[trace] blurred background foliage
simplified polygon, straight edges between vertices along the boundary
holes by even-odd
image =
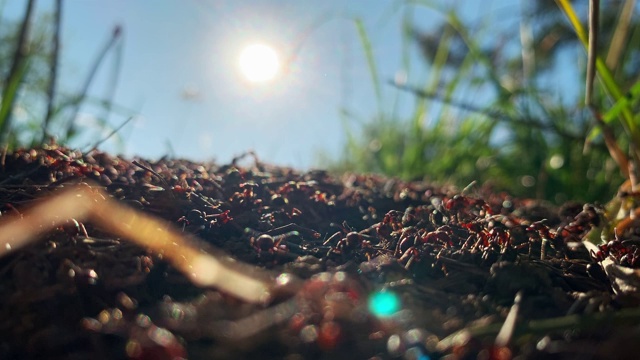
[[[395,92],[409,91],[415,94],[414,112],[408,116],[398,115],[393,106],[379,105],[379,114],[369,121],[358,121],[343,110],[345,128],[348,135],[343,157],[330,163],[332,168],[339,171],[378,172],[407,179],[422,179],[464,187],[474,180],[496,191],[504,190],[520,197],[544,199],[559,203],[569,200],[588,201],[606,201],[613,196],[624,179],[600,136],[589,136],[596,125],[593,114],[584,107],[584,92],[557,95],[547,88],[555,81],[573,81],[567,72],[580,73],[574,88],[584,89],[586,54],[572,27],[554,1],[527,2],[517,26],[485,31],[486,24],[467,24],[462,22],[456,8],[447,8],[430,1],[406,1],[397,11],[404,11],[403,42],[407,48],[418,47],[428,70],[424,77],[405,74],[391,81]],[[636,12],[635,1],[604,1],[600,8],[599,54],[606,62],[620,88],[626,93],[640,78],[640,20],[632,15]],[[435,32],[420,31],[420,19],[411,15],[417,6],[425,6],[441,13],[444,20]],[[372,71],[374,88],[388,79],[378,79],[371,48],[376,43],[367,37],[366,30],[360,30],[362,45]],[[603,91],[596,91],[594,102],[599,109],[609,109],[613,104]],[[620,127],[615,127],[615,136],[622,149],[629,148],[627,136]],[[573,2],[585,25],[588,12],[588,2]],[[567,51],[573,51],[572,62],[565,63]],[[390,57],[404,54],[385,54]]]
[[[50,14],[34,14],[35,0],[24,1],[25,9],[23,17],[18,21],[9,21],[3,18],[0,24],[0,85],[1,93],[0,122],[0,143],[9,150],[20,146],[31,147],[55,138],[58,143],[67,144],[83,132],[95,133],[93,138],[99,138],[113,130],[107,121],[110,111],[129,116],[135,112],[114,104],[113,97],[117,84],[122,54],[121,28],[116,27],[104,45],[100,48],[93,61],[90,71],[80,83],[78,91],[71,93],[60,92],[56,86],[58,78],[62,0],[55,0],[54,12]],[[86,95],[98,70],[109,57],[112,62],[104,98],[96,98]],[[90,124],[80,124],[78,114],[81,107],[90,107],[96,121]],[[4,4],[3,1],[0,5],[0,15]]]
[[[573,81],[566,71],[578,73],[575,89],[583,89],[586,62],[582,46],[565,16],[554,1],[527,1],[514,26],[498,29],[488,26],[492,18],[474,24],[464,23],[456,8],[439,1],[404,0],[394,4],[393,9],[402,13],[404,21],[398,35],[403,47],[402,53],[383,55],[401,57],[405,69],[394,79],[381,78],[376,69],[375,39],[371,39],[362,20],[353,20],[371,76],[371,85],[379,103],[370,105],[378,111],[372,119],[358,119],[347,109],[340,109],[347,138],[341,159],[324,159],[324,165],[335,171],[377,172],[410,180],[419,179],[462,187],[475,181],[496,191],[507,191],[518,197],[545,199],[558,203],[568,200],[605,201],[611,198],[624,179],[608,151],[601,136],[595,136],[593,114],[584,108],[584,94],[579,92],[558,95],[548,89],[553,81]],[[91,130],[76,124],[79,107],[93,104],[97,119],[106,119],[112,110],[132,113],[113,104],[112,96],[117,83],[122,50],[121,29],[116,28],[97,54],[92,68],[76,94],[62,94],[55,91],[61,0],[57,0],[55,14],[34,20],[28,9],[34,0],[28,0],[24,18],[18,23],[0,22],[0,74],[2,101],[0,112],[0,138],[4,147],[33,146],[55,135],[59,143],[67,143],[81,131],[105,131],[106,122],[100,122]],[[627,92],[640,81],[640,27],[635,0],[608,0],[601,5],[600,53],[622,91]],[[96,71],[111,53],[111,79],[103,99],[90,99],[86,95]],[[436,30],[427,32],[421,29],[421,19],[413,15],[417,7],[427,7],[439,13],[443,21]],[[400,114],[393,99],[403,92],[415,94],[411,114]],[[411,73],[409,52],[416,49],[421,52],[424,72]],[[605,92],[596,87],[594,102],[599,109],[609,109],[614,105]],[[629,134],[618,126],[613,128],[619,147],[629,148]],[[586,24],[587,2],[576,1],[573,6]],[[628,97],[637,123],[639,94]]]

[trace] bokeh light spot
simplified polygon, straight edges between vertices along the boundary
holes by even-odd
[[[405,352],[404,357],[405,359],[418,360],[431,360],[431,357],[425,353],[418,347],[414,347],[410,348]]]
[[[388,317],[392,315],[398,311],[400,307],[400,300],[397,294],[393,292],[387,291],[381,291],[373,293],[369,298],[369,302],[368,303],[370,312],[378,317]]]

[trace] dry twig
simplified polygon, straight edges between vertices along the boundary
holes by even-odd
[[[230,295],[251,303],[265,303],[272,298],[272,290],[271,281],[264,270],[239,264],[234,264],[220,256],[205,252],[198,244],[197,239],[189,237],[156,218],[126,206],[112,199],[98,187],[83,185],[64,190],[29,209],[20,216],[13,216],[0,221],[0,256],[4,256],[35,241],[39,235],[62,224],[67,220],[73,218],[79,221],[89,220],[121,237],[132,241],[157,254],[170,263],[196,285],[203,287],[214,287]]]

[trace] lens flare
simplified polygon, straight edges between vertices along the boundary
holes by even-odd
[[[369,298],[368,306],[371,313],[378,317],[388,317],[396,313],[400,308],[400,300],[397,294],[393,292],[389,291],[381,291],[373,293]]]

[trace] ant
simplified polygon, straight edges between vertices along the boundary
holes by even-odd
[[[454,246],[452,239],[453,231],[448,225],[444,225],[431,232],[425,229],[416,230],[412,227],[405,228],[402,233],[394,254],[396,256],[400,255],[399,260],[407,269],[415,262],[420,260],[429,247],[439,245],[443,248],[450,248]]]
[[[73,218],[71,218],[64,221],[58,228],[60,229],[73,238],[77,236],[81,236],[86,239],[90,239],[84,224],[80,222]]]
[[[382,221],[375,225],[374,225],[376,233],[380,238],[387,239],[395,232],[399,231],[403,229],[402,220],[404,213],[396,210],[391,210],[385,214]]]
[[[438,244],[444,247],[453,247],[454,245],[452,238],[454,233],[450,226],[444,225],[432,231],[425,229],[416,230],[412,227],[408,227],[403,230],[396,248],[396,254],[405,252],[409,247],[424,244],[434,245]]]
[[[409,249],[418,245],[418,239],[421,235],[420,234],[422,230],[417,230],[414,226],[410,226],[403,229],[400,236],[395,249],[394,256],[398,256],[401,254],[405,254]]]
[[[439,243],[446,247],[453,247],[453,242],[451,238],[453,231],[450,226],[444,225],[433,231],[428,233],[421,238],[422,243]]]
[[[245,228],[245,233],[250,234],[250,243],[257,252],[259,257],[264,257],[271,258],[278,256],[292,260],[298,256],[289,252],[294,249],[299,252],[305,250],[303,246],[286,241],[287,238],[300,237],[301,232],[305,232],[315,238],[319,238],[320,234],[310,229],[305,228],[295,224],[290,224],[267,231],[264,234],[250,228]]]
[[[636,243],[635,245],[636,240],[621,240],[618,236],[617,227],[614,231],[614,239],[605,244],[598,245],[598,251],[594,252],[593,249],[590,253],[592,257],[598,262],[601,262],[608,257],[612,257],[619,265],[627,267],[636,268],[640,265],[640,249]]]
[[[548,242],[554,250],[560,249],[562,245],[562,233],[559,235],[552,233],[547,225],[543,224],[548,220],[543,218],[542,220],[531,223],[526,229],[527,233],[534,234],[534,236],[529,236],[530,241],[529,244],[529,256],[531,256],[533,244],[537,239],[541,242],[540,253],[540,259],[544,260],[546,257],[546,250]]]
[[[239,184],[240,191],[234,193],[229,200],[231,204],[242,206],[260,205],[262,203],[262,199],[258,198],[257,192],[259,185],[253,181],[248,181],[243,183]]]
[[[459,221],[465,219],[472,218],[478,216],[489,216],[493,215],[490,207],[483,199],[475,199],[460,195],[456,195],[444,202],[444,208]]]
[[[406,270],[408,270],[414,262],[419,262],[423,254],[417,246],[411,246],[404,251],[400,257],[398,261],[403,264]]]
[[[342,226],[338,226],[342,229],[330,236],[323,244],[324,245],[330,244],[338,239],[336,245],[331,247],[327,253],[327,258],[332,254],[338,254],[344,257],[346,255],[350,254],[356,250],[366,248],[373,249],[371,242],[375,237],[354,231],[345,221]],[[336,226],[336,224],[331,224],[332,226]],[[346,236],[342,237],[343,233]]]

